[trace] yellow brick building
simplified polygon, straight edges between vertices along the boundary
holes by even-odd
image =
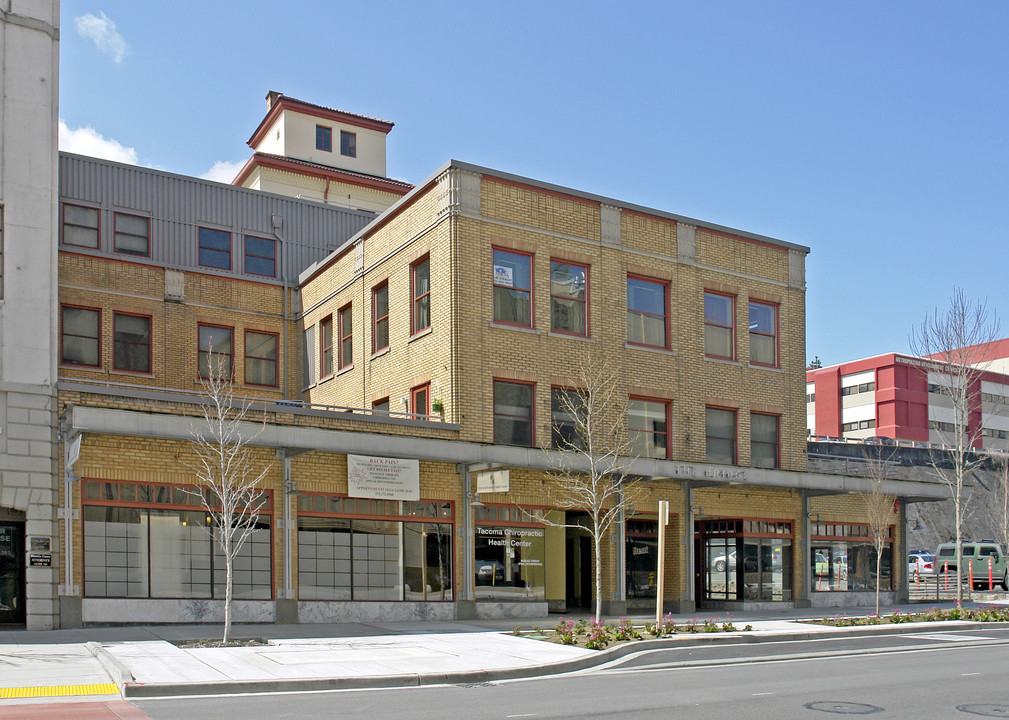
[[[379,215],[63,154],[61,176],[59,415],[62,445],[59,534],[53,538],[61,572],[59,624],[215,620],[221,613],[223,563],[194,494],[193,445],[211,354],[224,359],[249,414],[245,425],[254,467],[263,471],[264,506],[236,567],[237,620],[303,621],[534,616],[602,604],[605,613],[655,609],[659,554],[665,558],[665,609],[753,607],[759,603],[824,605],[869,589],[866,525],[852,479],[806,472],[804,417],[805,247],[456,161],[442,167]],[[574,460],[587,412],[584,365],[606,363],[615,393],[590,415],[621,449],[622,510],[598,547],[602,582],[596,594],[588,506],[564,499],[556,472]],[[904,481],[887,485],[893,495],[927,496],[937,490]],[[895,514],[886,556],[902,543],[902,513]],[[660,500],[671,507],[664,545],[658,546]],[[897,589],[902,564],[892,562],[886,592]],[[846,560],[842,576],[814,547]]]

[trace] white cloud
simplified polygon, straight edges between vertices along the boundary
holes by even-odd
[[[236,162],[216,161],[210,169],[201,175],[200,178],[224,183],[230,184],[244,165],[243,161]]]
[[[115,22],[109,19],[102,11],[97,16],[90,13],[74,18],[74,21],[78,34],[85,38],[92,40],[101,52],[109,54],[116,63],[120,63],[129,51],[129,47],[124,39],[117,30]]]
[[[60,150],[72,153],[91,156],[131,164],[139,164],[137,153],[133,147],[126,147],[117,141],[105,138],[90,126],[73,129],[69,128],[64,121],[60,119],[58,127],[58,146]]]

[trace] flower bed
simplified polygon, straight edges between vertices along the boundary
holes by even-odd
[[[613,643],[626,642],[651,638],[660,638],[682,633],[702,633],[751,631],[753,626],[747,625],[740,629],[733,624],[731,615],[724,621],[720,618],[711,618],[704,620],[695,619],[678,625],[673,620],[671,614],[667,614],[659,623],[645,623],[637,627],[624,617],[614,624],[603,623],[595,619],[587,619],[560,618],[557,624],[550,631],[535,627],[530,631],[514,630],[513,635],[592,649],[602,649]]]
[[[989,605],[983,605],[976,608],[967,608],[957,607],[949,609],[931,608],[920,611],[903,612],[899,609],[888,615],[870,614],[866,616],[857,616],[837,615],[807,622],[838,627],[842,627],[921,622],[933,622],[949,620],[962,620],[978,622],[1009,622],[1009,607]]]

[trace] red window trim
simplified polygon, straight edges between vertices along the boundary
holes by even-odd
[[[153,316],[140,313],[133,313],[113,310],[113,317],[112,331],[113,335],[113,349],[112,368],[117,372],[129,373],[149,376],[154,374],[153,367],[153,335],[154,331],[153,320]],[[147,344],[148,364],[148,371],[143,371],[131,370],[127,368],[120,368],[115,365],[115,318],[120,315],[125,316],[144,318],[148,320],[149,340]]]
[[[353,365],[353,330],[352,303],[347,303],[337,311],[336,329],[338,333],[336,341],[339,343],[338,362],[338,369],[343,370]],[[351,333],[344,333],[344,311],[351,312]],[[349,362],[345,356],[344,345],[345,340],[351,342],[351,357]]]
[[[431,383],[427,382],[411,388],[410,395],[410,410],[413,415],[427,416],[431,414],[430,410],[431,406]],[[426,407],[418,409],[416,396],[421,392],[426,392]]]
[[[335,358],[333,358],[333,350],[335,341],[333,315],[331,314],[322,318],[319,323],[319,373],[320,381],[332,377],[334,373],[336,366]],[[322,330],[328,321],[330,328],[330,345],[325,345],[325,334]],[[331,367],[327,373],[326,369],[325,356],[327,349],[330,353],[331,359]]]
[[[770,364],[756,361],[750,360],[751,365],[776,368],[780,366],[780,324],[779,320],[780,310],[780,304],[752,299],[749,299],[748,304],[755,304],[773,308],[774,312],[774,325],[775,331],[773,335],[774,341],[774,362]],[[767,333],[759,333],[752,330],[748,330],[751,336],[755,334],[763,337],[767,337]]]
[[[734,417],[733,432],[733,460],[732,465],[738,465],[739,461],[739,408],[735,408],[715,405],[705,405],[705,410],[714,409],[728,411],[732,412]],[[705,438],[707,443],[708,434],[706,426]]]
[[[357,133],[341,129],[340,132],[340,152],[341,156],[357,158],[356,145]],[[353,138],[353,143],[352,152],[344,152],[344,138],[345,136]]]
[[[199,380],[204,380],[208,379],[200,374],[199,365],[199,358],[203,351],[200,344],[200,328],[206,327],[213,328],[217,328],[230,331],[231,338],[229,354],[231,373],[231,380],[235,375],[234,347],[235,341],[235,328],[232,326],[226,326],[214,323],[197,322],[197,345],[198,351],[197,374]]]
[[[243,237],[243,270],[248,274],[260,277],[277,278],[277,243],[276,239],[255,235],[244,234]],[[274,253],[272,257],[256,255],[249,252],[248,241],[250,238],[270,242],[274,248]],[[270,274],[262,274],[249,270],[247,261],[249,257],[265,260],[271,260],[273,267],[273,272]]]
[[[525,381],[494,377],[491,384],[492,394],[492,425],[491,429],[493,437],[494,430],[493,425],[493,420],[497,417],[496,408],[496,384],[500,382],[518,385],[525,385],[532,388],[531,406],[530,411],[531,433],[530,446],[515,446],[518,447],[536,447],[537,423],[536,400],[536,383]],[[507,415],[501,417],[521,417],[519,416]]]
[[[442,504],[448,504],[452,513],[449,517],[421,515],[390,515],[374,513],[358,513],[336,512],[313,510],[298,510],[298,516],[331,517],[337,517],[355,519],[376,519],[392,521],[418,522],[448,524],[454,524],[455,518],[455,501],[440,499],[422,498],[412,502]],[[311,492],[298,492],[299,495],[314,497],[334,497],[342,499],[351,499],[349,495],[341,493]],[[370,500],[366,498],[356,498],[356,500]]]
[[[62,202],[60,219],[61,223],[60,232],[60,238],[61,244],[76,248],[82,248],[88,250],[101,250],[102,230],[102,209],[101,207],[68,202]],[[88,246],[65,242],[63,228],[67,226],[84,228],[88,230],[95,230],[97,234],[96,241],[96,246],[93,248]],[[68,206],[88,210],[92,210],[96,211],[98,220],[97,227],[85,226],[67,222],[65,218],[64,208]]]
[[[506,287],[511,290],[516,290],[527,293],[529,297],[529,323],[522,323],[493,319],[495,324],[534,329],[535,325],[535,255],[529,252],[498,246],[492,246],[492,260],[491,264],[492,270],[492,287]],[[525,256],[529,258],[529,288],[526,289],[500,285],[494,282],[493,270],[494,266],[493,256],[497,252]]]
[[[196,510],[198,513],[203,507],[202,502],[191,495],[186,496],[193,498],[193,502],[184,504],[172,503],[160,503],[153,501],[126,501],[117,499],[85,498],[82,491],[81,503],[85,505],[90,505],[110,507],[130,507],[160,509]],[[112,480],[83,477],[82,483],[97,483],[101,485],[111,484],[118,487],[123,485],[160,487],[177,488],[193,491],[206,488],[205,486],[149,481]],[[267,502],[259,510],[260,514],[272,512],[274,491],[267,488],[259,489],[260,494],[266,497]],[[219,510],[219,505],[214,507]]]
[[[431,273],[430,253],[427,253],[410,264],[410,283],[411,305],[411,336],[416,335],[431,328],[431,305],[430,300],[431,292],[430,271]],[[427,292],[420,295],[416,295],[416,283],[415,279],[417,267],[426,261],[428,265],[428,288]],[[428,325],[422,328],[417,328],[417,305],[424,297],[428,298]]]
[[[245,375],[245,384],[250,386],[272,388],[278,388],[280,384],[280,334],[276,332],[251,328],[245,328],[243,331],[243,368]],[[272,361],[274,365],[274,373],[276,382],[272,385],[267,385],[251,382],[248,377],[248,359],[250,358],[257,360],[270,360],[267,358],[263,358],[249,355],[248,344],[248,333],[253,333],[273,336],[275,340],[276,357]]]
[[[709,322],[706,316],[704,318],[704,325],[721,328],[729,328],[731,335],[731,356],[725,356],[709,354],[705,347],[705,357],[723,360],[735,361],[737,353],[736,322],[736,305],[737,297],[731,294],[705,289],[704,294],[718,296],[727,298],[731,300],[731,316],[732,324],[728,326],[722,325],[717,323]]]
[[[150,257],[151,225],[151,218],[148,216],[125,212],[113,211],[113,252],[118,254],[125,255],[132,257]],[[120,216],[124,216],[142,219],[146,221],[147,229],[146,237],[126,232],[120,233],[116,228],[116,219]],[[146,251],[142,254],[122,251],[116,248],[116,237],[120,234],[130,237],[144,237],[146,241]]]
[[[94,307],[72,304],[60,304],[60,338],[59,359],[60,365],[71,367],[77,367],[100,368],[103,366],[102,359],[102,322],[103,324],[101,307]],[[98,313],[98,334],[97,339],[98,343],[97,364],[93,365],[65,361],[63,358],[63,341],[64,335],[63,308],[68,308],[93,311]]]
[[[780,523],[788,526],[788,533],[751,532],[744,529],[728,532],[705,532],[704,536],[715,537],[749,537],[795,539],[796,520],[792,518],[782,518],[718,515],[711,515],[702,520],[695,520],[694,538],[699,538],[701,534],[697,529],[697,523],[708,523],[715,521],[725,520],[740,523],[742,529],[743,523],[750,522]]]
[[[637,347],[645,347],[669,350],[671,346],[670,305],[670,299],[671,295],[670,290],[671,285],[670,281],[628,272],[627,277],[628,280],[637,280],[662,286],[663,292],[663,320],[665,341],[663,345],[654,345],[646,343],[640,343],[627,340],[628,344]],[[636,312],[656,318],[653,314],[637,310],[632,310]],[[628,305],[628,311],[632,311],[630,307]]]
[[[197,262],[199,267],[207,268],[212,270],[225,271],[223,270],[231,271],[234,265],[233,233],[231,231],[207,226],[197,226],[198,245]],[[204,265],[200,260],[200,254],[203,249],[201,230],[206,230],[210,232],[221,233],[227,234],[229,239],[228,250],[228,259],[229,263],[227,268],[222,268],[211,265]],[[223,252],[221,249],[207,247],[210,252]]]
[[[389,280],[385,280],[372,287],[372,330],[371,335],[373,355],[389,348],[390,337],[389,314],[391,306],[389,291]],[[378,316],[376,297],[378,292],[384,288],[386,291],[386,314],[382,316]],[[382,346],[377,346],[378,338],[377,330],[380,322],[386,322],[386,344]]]
[[[332,132],[333,128],[330,126],[320,124],[316,124],[316,150],[327,152],[332,152]],[[319,147],[319,131],[320,129],[328,131],[328,147]]]
[[[668,459],[672,457],[672,401],[667,399],[657,398],[638,395],[629,395],[627,399],[648,402],[659,403],[663,405],[665,414],[666,430],[665,434],[666,440],[666,453],[665,458]],[[650,432],[646,431],[633,430],[628,427],[628,432]]]
[[[590,266],[586,264],[562,259],[557,257],[550,257],[551,269],[551,283],[552,281],[553,263],[568,265],[581,268],[585,271],[585,300],[580,300],[566,296],[555,296],[564,299],[583,303],[584,307],[585,326],[584,331],[580,333],[573,331],[558,329],[553,327],[553,319],[551,315],[550,332],[578,337],[591,337],[590,312],[590,288],[591,284],[590,273]],[[553,299],[554,295],[551,286],[550,298]]]
[[[539,522],[532,520],[523,520],[519,521],[507,520],[499,520],[479,519],[473,518],[474,526],[497,527],[518,527],[541,528],[547,527],[546,522]],[[519,509],[529,512],[539,510],[546,512],[554,508],[546,507],[548,506],[530,505],[519,505]],[[517,506],[501,503],[483,503],[488,508],[504,508],[510,510]]]
[[[781,415],[773,413],[760,412],[750,411],[751,418],[756,415],[776,418],[777,430],[776,434],[775,461],[775,465],[773,469],[781,469]],[[753,442],[752,433],[751,429],[751,447]],[[751,466],[752,464],[752,446],[751,448]],[[738,424],[738,415],[737,417],[737,426]],[[738,426],[737,428],[737,437],[738,435]],[[752,418],[751,425],[752,427]]]

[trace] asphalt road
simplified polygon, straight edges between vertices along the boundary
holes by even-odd
[[[328,718],[438,720],[455,719],[562,719],[581,718],[708,720],[739,718],[808,719],[858,715],[919,720],[986,717],[1009,718],[1009,631],[980,628],[961,631],[813,641],[752,644],[656,651],[628,657],[604,667],[566,676],[465,686],[426,687],[389,690],[134,701],[135,705],[155,720],[191,719],[196,716],[225,720],[232,718]]]

